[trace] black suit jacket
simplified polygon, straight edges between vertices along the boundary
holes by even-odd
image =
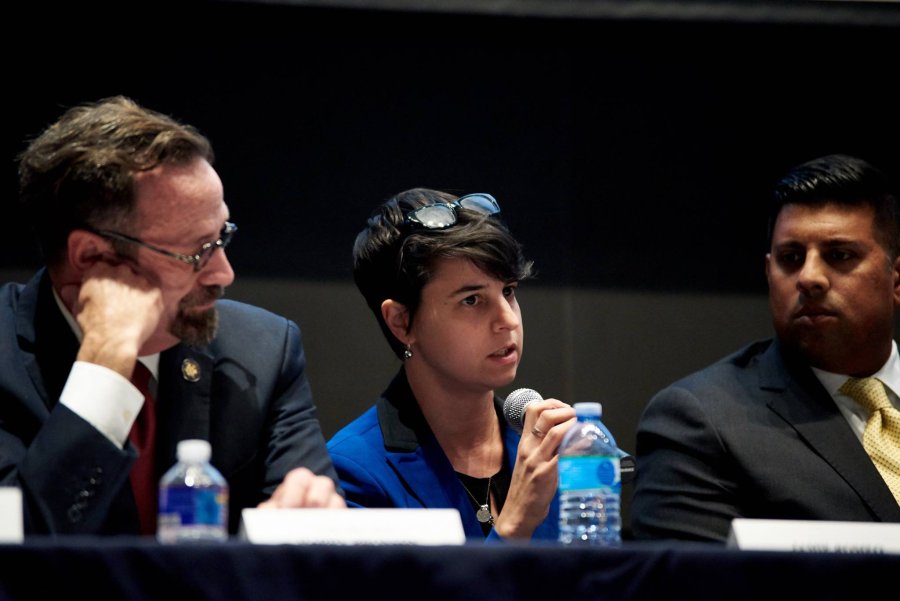
[[[219,336],[206,348],[179,345],[161,353],[157,397],[157,477],[174,463],[177,441],[193,437],[211,441],[213,464],[222,472],[230,487],[230,530],[236,532],[242,508],[252,507],[270,495],[289,470],[300,465],[337,480],[316,415],[306,372],[300,330],[293,322],[256,307],[225,300],[217,302],[220,316]],[[137,514],[127,477],[137,454],[129,442],[122,450],[58,400],[78,350],[78,342],[55,303],[47,273],[42,269],[27,285],[7,284],[0,288],[0,485],[20,486],[24,496],[26,533],[77,534],[133,534],[138,532]],[[199,379],[192,381],[182,373],[186,359],[199,367]]]
[[[749,518],[900,522],[900,506],[834,402],[808,367],[787,357],[778,343],[770,340],[751,344],[734,354],[663,389],[649,402],[639,422],[636,447],[637,469],[631,509],[633,537],[640,539],[667,538],[725,541],[733,517]]]

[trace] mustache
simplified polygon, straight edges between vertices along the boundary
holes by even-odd
[[[182,309],[206,304],[224,297],[225,293],[225,287],[217,285],[212,285],[203,287],[183,298],[180,304]]]
[[[202,288],[208,294],[208,300],[217,300],[225,296],[225,289],[223,286],[215,285]]]

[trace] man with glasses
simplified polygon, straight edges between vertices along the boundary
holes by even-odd
[[[235,275],[224,251],[238,228],[231,222],[209,141],[194,129],[119,96],[69,110],[30,144],[20,158],[21,199],[32,220],[47,265],[26,284],[6,284],[0,291],[0,484],[22,489],[26,534],[154,534],[157,481],[174,460],[178,441],[197,437],[211,442],[213,463],[230,483],[229,528],[236,533],[243,507],[344,507],[311,398],[299,328],[289,320],[241,303],[219,300]]]

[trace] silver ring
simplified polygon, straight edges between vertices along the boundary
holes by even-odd
[[[536,427],[531,428],[531,434],[540,439],[542,439],[545,435],[545,433],[544,433]]]

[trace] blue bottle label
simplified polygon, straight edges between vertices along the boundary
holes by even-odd
[[[601,456],[561,456],[558,463],[559,471],[559,491],[564,492],[568,491],[594,489],[599,486],[610,487],[617,491],[621,489],[621,478],[619,461],[617,457]]]
[[[228,503],[227,492],[223,489],[217,487],[200,489],[187,487],[172,487],[161,492],[159,513],[167,517],[171,522],[176,515],[181,525],[223,525],[227,523],[227,511]]]

